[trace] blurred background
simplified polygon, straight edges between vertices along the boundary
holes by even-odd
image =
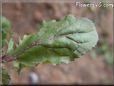
[[[34,33],[40,29],[39,27],[43,20],[49,20],[54,19],[59,20],[63,18],[65,16],[69,14],[72,14],[77,17],[86,17],[90,19],[95,23],[99,36],[99,41],[97,46],[92,50],[85,55],[68,64],[62,64],[54,66],[55,65],[47,64],[41,64],[37,66],[37,67],[33,69],[39,77],[38,83],[41,84],[114,84],[113,79],[113,54],[112,50],[113,46],[113,7],[110,6],[106,7],[84,7],[76,6],[76,2],[64,2],[60,1],[55,3],[47,3],[49,2],[37,3],[33,2],[29,3],[24,3],[17,1],[19,2],[12,3],[8,3],[6,2],[2,4],[2,15],[9,19],[11,21],[12,25],[12,29],[14,33],[13,38],[14,36],[15,41],[18,42],[19,37],[23,37],[24,34],[29,34]],[[22,74],[19,76],[23,76],[22,80],[25,84],[29,82],[28,77],[32,69],[26,68],[22,70]],[[80,2],[83,3],[92,3],[90,2]],[[105,2],[101,3],[105,5]]]

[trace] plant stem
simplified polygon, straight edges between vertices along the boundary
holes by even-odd
[[[0,63],[4,63],[14,61],[16,59],[10,56],[4,55],[0,57]]]

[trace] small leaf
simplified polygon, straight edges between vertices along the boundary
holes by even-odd
[[[10,21],[5,18],[6,17],[0,16],[0,47],[3,47],[5,44],[7,39],[8,40],[10,38],[11,30],[10,32],[11,28],[11,24]]]
[[[12,38],[11,38],[8,44],[8,48],[7,53],[10,53],[14,48],[14,42]]]

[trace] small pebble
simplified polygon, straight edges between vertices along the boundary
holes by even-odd
[[[39,78],[37,74],[35,72],[31,72],[29,76],[30,82],[33,84],[37,84],[39,82]]]

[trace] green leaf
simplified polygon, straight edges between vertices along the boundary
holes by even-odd
[[[7,53],[10,53],[14,48],[14,42],[12,38],[11,38],[8,44],[8,48]]]
[[[40,36],[40,42],[44,45],[48,47],[54,47],[52,48],[61,47],[65,47],[66,49],[66,47],[72,50],[75,54],[79,56],[85,53],[93,47],[95,46],[98,40],[98,34],[97,34],[95,26],[89,19],[85,18],[76,19],[74,16],[70,15],[66,17],[64,17],[66,18],[58,22],[53,22],[53,21],[45,23],[44,24],[44,25],[39,32]]]
[[[97,34],[95,26],[92,21],[86,18],[75,18],[74,16],[70,15],[69,15],[62,20],[60,21],[54,21],[56,20],[51,21],[43,22],[43,24],[39,32],[32,35],[30,35],[26,37],[21,42],[18,47],[17,47],[12,55],[16,55],[17,54],[18,59],[16,60],[24,64],[29,65],[35,65],[39,63],[44,63],[49,62],[54,64],[65,63],[69,63],[69,62],[74,60],[74,59],[79,57],[87,52],[92,49],[93,46],[94,48],[97,43],[98,39],[98,34]],[[20,54],[18,53],[21,52]]]
[[[68,63],[73,59],[68,57],[71,56],[72,58],[73,54],[72,56],[73,53],[69,50],[67,48],[63,48],[57,49],[59,48],[55,49],[57,48],[52,49],[54,48],[48,48],[41,46],[37,46],[35,47],[30,49],[26,52],[21,55],[18,59],[18,61],[22,63],[23,64],[31,66],[33,66],[39,63],[46,63],[46,62],[54,64],[64,63]]]
[[[23,51],[26,51],[28,47],[30,47],[35,40],[37,40],[37,35],[35,34],[31,35],[24,35],[23,39],[21,40],[20,38],[19,43],[16,48],[16,49],[11,51],[9,54],[13,56],[17,56],[23,53],[25,52]]]
[[[0,16],[0,47],[3,47],[5,45],[6,41],[7,39],[8,41],[8,36],[10,35],[11,31],[10,32],[11,28],[11,24],[10,21],[5,18],[6,17]]]

